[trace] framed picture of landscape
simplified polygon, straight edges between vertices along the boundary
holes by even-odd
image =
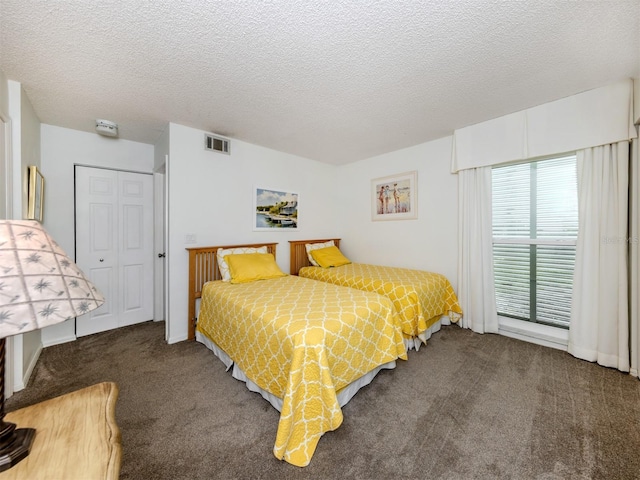
[[[268,188],[254,187],[254,218],[253,231],[278,231],[297,230],[299,227],[298,220],[299,222],[299,195],[295,193]]]

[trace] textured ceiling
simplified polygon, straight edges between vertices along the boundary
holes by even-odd
[[[118,122],[122,138],[153,144],[170,121],[328,163],[343,164],[450,135],[455,129],[630,77],[640,77],[640,0],[563,1],[553,0],[423,0],[419,1],[387,0],[270,0],[175,1],[167,0],[0,0],[0,67],[8,78],[21,82],[42,122],[92,132],[96,117]]]

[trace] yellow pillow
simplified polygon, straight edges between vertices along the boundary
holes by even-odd
[[[350,264],[350,260],[345,257],[336,246],[332,246],[324,248],[317,249],[310,252],[313,257],[320,267],[324,268],[335,267],[343,265]]]
[[[305,247],[310,264],[314,266],[319,266],[311,254],[312,251],[318,249],[325,248],[330,246],[334,246],[335,244],[333,240],[328,240],[330,241],[311,243],[305,244]]]
[[[251,282],[253,281],[280,277],[285,275],[278,266],[273,255],[268,253],[250,253],[246,254],[231,254],[224,256],[229,268],[231,278],[230,283],[234,284]]]
[[[268,253],[267,245],[260,247],[238,247],[226,249],[218,249],[217,252],[218,267],[223,281],[229,282],[231,277],[230,278],[229,268],[225,260],[225,256],[232,254],[266,253]]]

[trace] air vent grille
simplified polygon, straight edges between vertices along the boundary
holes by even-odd
[[[205,134],[205,150],[215,151],[226,154],[230,154],[229,147],[229,140],[215,135],[209,134]]]

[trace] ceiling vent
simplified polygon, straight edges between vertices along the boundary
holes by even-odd
[[[205,150],[215,151],[226,154],[230,154],[229,147],[229,140],[215,135],[209,134],[205,134]]]

